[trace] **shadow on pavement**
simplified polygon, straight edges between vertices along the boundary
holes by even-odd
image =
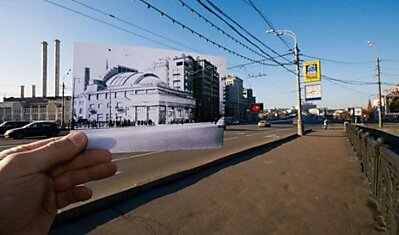
[[[135,195],[130,196],[129,199],[122,200],[118,202],[102,208],[90,213],[79,216],[65,222],[56,221],[49,234],[86,234],[97,227],[112,220],[125,214],[153,200],[178,191],[190,186],[224,169],[259,156],[271,150],[296,138],[295,136],[289,138],[269,144],[262,145],[250,150],[245,150],[240,153],[234,154],[224,159],[217,161],[210,166],[197,169],[197,171],[183,178],[170,183],[163,184],[160,186],[142,190]],[[131,194],[128,190],[117,194]]]

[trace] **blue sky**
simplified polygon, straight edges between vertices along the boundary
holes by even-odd
[[[167,19],[138,0],[118,0],[114,1],[100,0],[78,0],[80,2],[163,36],[166,40],[88,8],[75,1],[61,0],[50,0],[56,3],[83,13],[128,31],[130,33],[88,18],[41,0],[16,0],[10,1],[0,0],[0,48],[0,100],[4,96],[19,96],[19,85],[26,85],[25,94],[30,97],[30,84],[37,84],[37,94],[41,95],[41,41],[49,41],[49,50],[48,93],[53,95],[53,42],[55,38],[61,40],[61,77],[72,67],[73,42],[81,42],[176,49],[226,57],[228,61],[228,67],[249,62],[230,54],[209,43]],[[304,1],[288,0],[251,0],[273,24],[276,29],[289,29],[296,33],[301,54],[322,58],[322,74],[341,80],[352,80],[364,82],[375,82],[375,51],[366,44],[368,40],[376,41],[381,59],[381,79],[383,83],[383,89],[399,83],[399,0],[345,0],[308,0]],[[266,108],[281,107],[290,107],[296,104],[295,79],[294,75],[279,67],[254,64],[229,70],[228,73],[235,74],[244,80],[244,86],[253,88],[259,102],[263,102]],[[270,28],[250,6],[246,0],[212,0],[212,2],[266,45],[281,54],[288,53],[288,48],[274,35],[264,33]],[[149,0],[147,1],[172,17],[231,50],[257,60],[263,58],[247,50],[223,35],[186,8],[177,0]],[[374,99],[377,92],[377,85],[353,85],[322,80],[322,101],[313,102],[319,106],[333,108],[359,106],[365,106],[369,98]],[[187,5],[195,9],[216,25],[247,45],[252,46],[231,30],[228,26],[205,10],[196,0],[183,0]],[[67,93],[71,93],[72,78],[66,75]],[[290,37],[283,37],[290,47],[293,43]],[[323,59],[334,60],[353,63],[335,63]],[[261,77],[250,77],[259,74],[268,74]],[[274,55],[267,49],[259,46],[266,52]],[[311,60],[301,55],[301,60]],[[292,54],[286,58],[292,59]]]

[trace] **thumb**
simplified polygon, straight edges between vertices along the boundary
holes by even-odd
[[[56,165],[60,163],[66,162],[73,159],[86,148],[87,142],[88,141],[86,135],[82,132],[74,132],[64,137],[55,140],[45,145],[33,150],[29,151],[27,157],[31,166],[40,171],[45,171]]]

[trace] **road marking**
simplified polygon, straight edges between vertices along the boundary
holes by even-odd
[[[278,138],[279,136],[275,134],[270,134],[272,135],[267,135],[263,137],[270,138]]]
[[[238,137],[230,137],[232,138],[228,138],[224,139],[225,141],[228,140],[238,139]]]
[[[116,175],[122,173],[121,171],[118,171],[114,174]]]
[[[15,147],[21,144],[14,144],[12,145],[1,145],[0,147],[3,148],[8,148]]]
[[[163,152],[161,151],[152,151],[154,152],[150,152],[142,154],[130,156],[116,159],[111,160],[114,162],[124,160],[133,159],[133,158],[145,156],[158,153]]]
[[[238,132],[235,134],[240,135],[245,134],[247,132]]]

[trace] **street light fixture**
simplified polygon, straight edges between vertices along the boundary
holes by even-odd
[[[70,68],[64,76],[63,75],[62,86],[62,110],[61,123],[61,127],[64,128],[65,126],[65,94],[64,96],[65,92],[65,77],[70,74],[71,70]]]
[[[379,51],[377,46],[375,42],[371,41],[369,41],[367,42],[369,47],[374,48],[376,55],[376,73],[378,89],[377,91],[378,93],[378,107],[379,111],[378,114],[379,124],[379,128],[382,128],[383,126],[382,113],[382,97],[381,90],[380,71],[380,66]]]
[[[300,137],[304,135],[304,128],[302,118],[302,109],[301,94],[300,79],[299,58],[299,51],[296,37],[295,33],[289,30],[267,30],[266,33],[273,33],[277,36],[287,35],[288,36],[292,38],[294,42],[294,63],[296,66],[297,87],[297,103],[298,107],[297,114],[298,119],[297,122],[297,133]]]

